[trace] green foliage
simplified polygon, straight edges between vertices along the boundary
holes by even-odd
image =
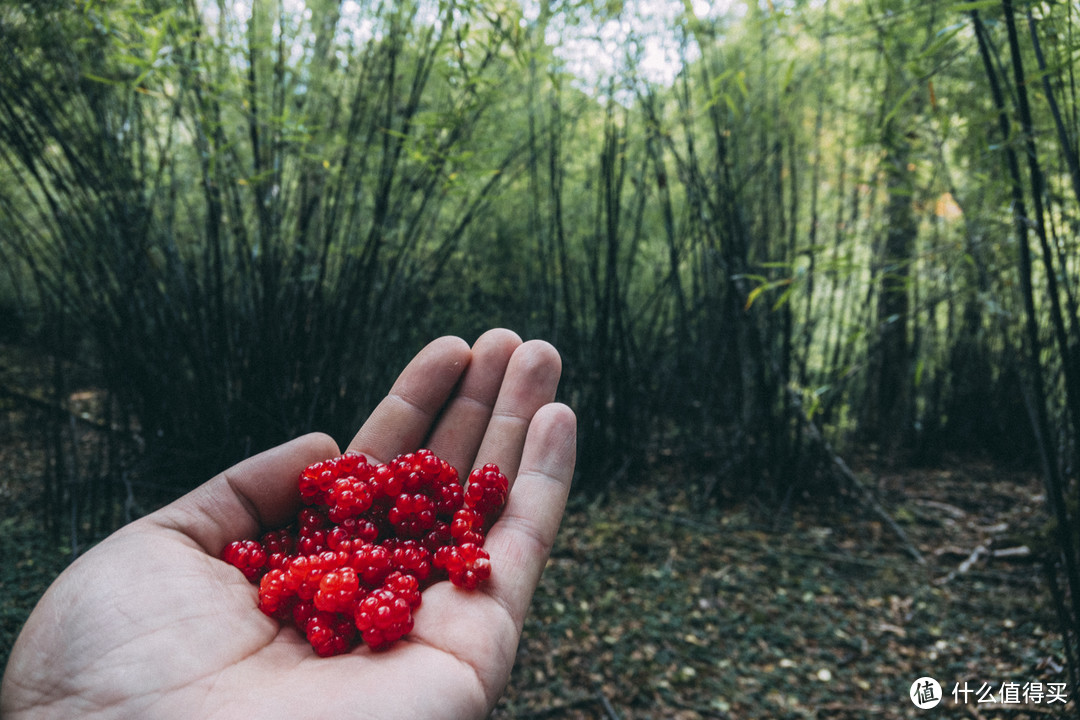
[[[53,9],[8,15],[9,64],[3,79],[8,102],[0,119],[7,171],[15,179],[0,202],[10,257],[34,279],[47,320],[43,337],[57,353],[88,343],[125,416],[134,419],[153,454],[183,458],[183,475],[195,478],[244,454],[308,429],[321,428],[344,438],[390,380],[387,373],[454,316],[429,304],[451,253],[517,161],[512,142],[477,147],[474,138],[490,129],[484,114],[497,103],[492,90],[510,67],[503,56],[501,20],[447,6],[442,16],[419,22],[420,4],[388,3],[374,12],[368,38],[356,38],[330,3],[279,15],[276,3],[256,3],[248,19],[232,17],[224,7],[202,18],[190,2],[148,10],[138,4],[58,4]],[[41,42],[61,24],[70,41],[58,46]],[[36,52],[58,55],[34,62]]]
[[[680,74],[662,87],[628,64],[594,90],[567,74],[550,29],[626,19],[622,3],[541,3],[534,18],[508,2],[252,3],[249,13],[225,2],[9,3],[2,13],[6,53],[0,110],[0,249],[25,317],[55,353],[89,353],[125,418],[156,455],[195,464],[194,475],[306,429],[324,429],[344,439],[388,385],[392,369],[430,337],[449,331],[470,337],[497,323],[555,341],[565,355],[565,394],[582,416],[582,454],[604,464],[583,470],[581,486],[602,489],[614,473],[650,452],[676,452],[722,466],[732,476],[770,478],[763,486],[780,495],[794,477],[811,476],[788,391],[801,393],[812,419],[841,448],[881,424],[882,384],[900,411],[894,425],[904,447],[926,453],[978,443],[1016,410],[1013,352],[1019,336],[1008,183],[1001,180],[1000,139],[985,132],[996,123],[969,16],[987,5],[917,1],[750,4],[744,16],[674,13],[672,33],[681,40]],[[1076,212],[1062,172],[1047,178],[1063,256]],[[1060,41],[1049,48],[1046,78],[1069,68],[1070,51]],[[902,244],[888,244],[902,220],[910,232]],[[1039,133],[1036,147],[1053,152],[1052,137]],[[1076,268],[1064,265],[1067,293]],[[1068,21],[1048,11],[1053,28]],[[647,30],[629,38],[644,47]]]

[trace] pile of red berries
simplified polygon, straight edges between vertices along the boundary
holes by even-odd
[[[491,572],[490,557],[482,547],[487,532],[506,502],[509,482],[496,465],[490,463],[472,471],[464,489],[455,468],[426,449],[398,456],[388,464],[370,464],[361,453],[352,452],[308,466],[299,476],[299,494],[305,505],[293,526],[268,532],[259,540],[234,541],[225,547],[221,558],[240,569],[250,581],[259,585],[259,608],[267,615],[300,628],[320,657],[348,652],[362,640],[374,650],[388,647],[410,631],[423,589],[446,578],[456,586],[474,590]]]

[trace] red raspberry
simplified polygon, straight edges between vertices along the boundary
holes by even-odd
[[[291,615],[294,625],[301,630],[305,628],[308,621],[317,610],[315,606],[314,601],[310,600],[305,601],[297,600],[292,605]]]
[[[488,463],[472,471],[469,476],[465,494],[465,505],[475,510],[483,516],[486,524],[491,524],[506,502],[508,491],[508,479],[499,470],[497,465]]]
[[[262,537],[261,542],[267,554],[267,567],[271,569],[281,569],[285,567],[290,559],[297,554],[297,540],[287,529],[268,531]]]
[[[426,481],[421,472],[421,468],[415,453],[407,453],[395,457],[390,464],[390,468],[396,478],[401,484],[402,492],[417,492],[427,485]]]
[[[314,555],[301,555],[293,559],[289,564],[285,572],[285,586],[302,600],[311,600],[318,590],[321,579],[328,572],[339,568],[345,565],[348,559],[348,553],[327,550]]]
[[[439,547],[452,544],[453,540],[449,523],[442,520],[438,520],[430,531],[425,534],[421,540],[424,547],[431,553],[437,551]]]
[[[448,477],[439,481],[429,493],[435,504],[435,509],[438,517],[449,518],[464,505],[464,490],[457,478],[457,472],[450,468],[453,473],[452,479]]]
[[[485,539],[483,531],[483,518],[479,512],[470,508],[462,508],[456,512],[450,525],[450,534],[454,541],[459,545],[467,543],[483,546]]]
[[[316,610],[308,619],[303,629],[308,640],[319,656],[326,657],[343,653],[351,649],[352,643],[356,633],[356,629],[351,617],[343,614]]]
[[[368,543],[361,546],[350,553],[346,562],[358,575],[367,587],[377,587],[392,570],[392,559],[391,552],[385,547]]]
[[[311,508],[305,508],[299,513],[298,520],[297,550],[299,554],[308,555],[313,555],[327,549],[327,529],[330,524],[325,512],[321,509]]]
[[[349,450],[334,460],[337,467],[342,475],[366,476],[372,469],[365,456],[359,452]]]
[[[346,652],[358,642],[357,635],[373,649],[386,648],[413,628],[412,611],[420,605],[422,590],[438,580],[449,579],[457,586],[473,589],[491,575],[490,558],[481,548],[486,531],[506,501],[508,482],[495,465],[484,465],[470,474],[468,486],[463,487],[455,467],[424,449],[400,455],[388,464],[371,465],[362,454],[351,452],[311,465],[299,475],[299,492],[304,505],[292,527],[265,533],[260,542],[242,540],[223,549],[222,558],[241,569],[248,578],[259,581],[259,609],[282,622],[290,622],[303,632],[317,653],[324,656]]]
[[[374,543],[380,535],[379,527],[373,522],[366,518],[348,518],[338,524],[327,533],[327,543],[330,549],[337,549],[346,540],[354,540],[363,543]]]
[[[489,577],[491,572],[490,557],[486,551],[473,543],[466,543],[459,546],[445,546],[435,553],[434,560],[435,567],[446,570],[451,582],[456,586],[472,590]]]
[[[302,536],[313,531],[327,528],[330,524],[327,516],[323,508],[303,508],[298,515],[298,535]]]
[[[384,649],[409,632],[414,627],[409,600],[384,587],[374,591],[358,604],[355,615],[355,627],[361,631],[364,642],[375,650]]]
[[[449,516],[462,505],[463,499],[463,489],[456,469],[443,459],[437,457],[429,450],[421,450],[416,453],[415,465],[422,479],[421,490],[436,500],[438,514]]]
[[[299,475],[299,490],[302,501],[311,504],[324,504],[327,493],[337,477],[332,460],[315,463],[307,468]]]
[[[262,544],[253,540],[239,540],[227,544],[220,555],[222,559],[242,571],[247,580],[256,581],[261,577],[265,570],[267,562],[267,554]]]
[[[421,493],[405,493],[398,497],[395,504],[388,512],[388,518],[390,522],[396,529],[399,537],[414,538],[422,536],[425,532],[434,527],[436,519],[434,502],[427,496]]]
[[[393,592],[407,601],[411,609],[416,609],[421,604],[421,593],[419,581],[415,576],[396,571],[388,576],[383,584],[383,588]]]
[[[318,529],[302,535],[298,539],[298,554],[303,555],[315,555],[329,549],[327,538],[327,531],[322,529]]]
[[[368,481],[362,477],[348,476],[337,480],[331,488],[327,496],[327,501],[330,506],[328,514],[329,518],[332,522],[339,523],[347,519],[358,517],[370,508],[374,500],[374,494]]]
[[[442,472],[442,468],[445,463],[429,449],[419,449],[414,454],[414,467],[419,472],[426,482],[434,482]]]
[[[402,492],[402,483],[401,479],[397,478],[393,470],[387,465],[380,464],[376,466],[371,476],[370,481],[374,490],[376,497],[394,499]]]
[[[420,542],[416,540],[399,540],[395,539],[385,542],[383,546],[390,550],[394,570],[414,576],[417,580],[422,581],[426,579],[430,573],[431,567],[431,552]]]
[[[295,593],[288,589],[285,580],[286,574],[284,570],[278,569],[272,569],[263,576],[260,582],[259,593],[259,609],[264,613],[272,617],[280,618],[291,613],[291,607],[295,599]]]
[[[354,569],[346,566],[340,569],[326,572],[319,581],[319,588],[316,592],[313,599],[315,605],[319,610],[329,612],[351,612],[357,601],[360,593],[359,579]]]

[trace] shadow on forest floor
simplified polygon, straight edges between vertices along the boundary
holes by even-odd
[[[952,716],[1028,718],[1059,716],[1075,707],[1051,702],[1053,684],[1065,682],[1060,635],[1042,571],[1032,557],[1007,552],[1028,544],[1044,522],[1042,487],[1034,476],[954,460],[945,467],[872,475],[878,498],[928,561],[920,567],[878,518],[843,500],[799,506],[779,523],[769,509],[744,502],[720,508],[673,488],[696,486],[675,469],[650,471],[659,481],[653,491],[636,491],[592,508],[579,499],[571,504],[526,625],[511,683],[492,718],[900,718],[920,715],[907,696],[913,680],[934,676],[943,688],[945,712]],[[34,509],[35,489],[42,475],[41,441],[21,416],[20,404],[8,398],[0,408],[0,658],[4,664],[17,631],[39,596],[67,561],[67,548],[43,532]],[[1026,683],[1042,683],[1040,702],[1001,703],[1003,686],[1019,692]],[[953,691],[970,689],[971,694],[954,708]],[[980,702],[979,690],[992,690],[994,703]]]

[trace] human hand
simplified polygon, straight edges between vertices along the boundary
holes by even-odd
[[[381,463],[400,453],[426,446],[455,466],[463,478],[474,465],[494,461],[512,481],[509,501],[484,543],[493,567],[492,577],[476,591],[464,591],[444,581],[425,590],[412,632],[388,650],[375,653],[362,646],[348,654],[320,659],[296,628],[281,625],[257,611],[257,589],[218,556],[227,543],[288,523],[298,508],[296,477],[310,463],[339,454],[335,441],[324,435],[310,434],[245,460],[166,507],[119,530],[77,560],[57,578],[31,614],[12,651],[0,691],[0,715],[6,720],[37,718],[342,718],[486,718],[506,686],[529,603],[545,564],[563,512],[575,460],[575,417],[568,407],[553,402],[561,368],[557,352],[539,340],[523,343],[510,331],[494,330],[480,337],[472,348],[457,338],[436,339],[416,356],[348,446]]]

